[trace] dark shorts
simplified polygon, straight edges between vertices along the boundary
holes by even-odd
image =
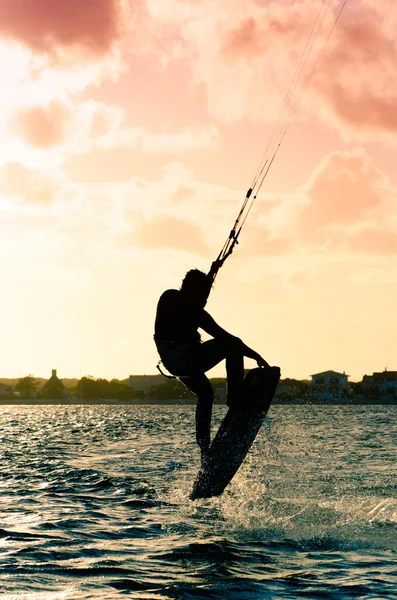
[[[197,344],[187,343],[169,340],[157,340],[155,337],[155,343],[163,364],[168,371],[174,375],[179,376],[187,376],[191,374],[194,368],[195,356],[197,352]]]

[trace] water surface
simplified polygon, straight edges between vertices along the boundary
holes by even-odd
[[[188,497],[198,466],[198,453],[194,440],[194,406],[122,406],[3,406],[0,419],[0,600],[114,599],[128,597],[147,600],[236,598],[240,600],[283,599],[397,599],[397,406],[362,407],[273,406],[248,458],[225,493],[219,498],[191,502]],[[224,413],[224,407],[215,407],[214,429]]]

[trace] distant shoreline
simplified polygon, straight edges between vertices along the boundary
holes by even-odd
[[[109,399],[89,399],[74,401],[70,401],[63,399],[20,399],[16,401],[15,399],[0,399],[0,406],[40,406],[53,405],[76,406],[104,405],[115,406],[151,406],[149,405],[163,406],[196,405],[196,399],[173,399],[167,400],[145,399],[139,400],[133,399],[129,400]],[[351,398],[347,401],[343,400],[328,402],[321,400],[313,400],[308,401],[300,399],[292,401],[275,399],[272,404],[274,406],[280,405],[299,406],[321,405],[326,406],[377,406],[375,405],[397,406],[397,400],[394,398],[387,399],[369,398],[365,398]],[[224,402],[215,401],[215,405],[227,407]]]

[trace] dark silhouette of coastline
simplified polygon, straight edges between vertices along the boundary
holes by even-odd
[[[169,380],[157,375],[137,375],[121,380],[108,380],[101,378],[84,377],[80,379],[63,379],[58,391],[59,397],[42,396],[39,392],[43,388],[49,390],[44,378],[32,378],[36,381],[35,391],[25,398],[22,394],[15,395],[18,383],[25,378],[15,379],[0,378],[0,405],[44,405],[48,404],[85,405],[99,404],[118,405],[171,405],[196,404],[195,395],[177,380]],[[337,394],[326,399],[322,398],[322,390],[313,389],[311,382],[306,380],[281,379],[272,405],[397,405],[397,393],[381,393],[380,382],[389,378],[392,382],[396,372],[386,372],[382,374],[364,375],[362,382],[350,382],[347,389],[341,395]],[[210,378],[215,394],[215,405],[225,405],[226,397],[226,378]],[[63,395],[66,388],[67,396]]]

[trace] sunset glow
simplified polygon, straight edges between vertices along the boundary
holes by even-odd
[[[48,376],[55,367],[60,377],[126,377],[130,374],[155,373],[158,357],[152,340],[157,297],[168,287],[178,288],[186,270],[196,267],[207,271],[225,242],[258,166],[322,3],[318,0],[286,1],[198,0],[68,0],[0,0],[0,125],[1,129],[0,172],[1,377]],[[219,324],[260,352],[269,363],[281,366],[282,377],[309,378],[311,374],[329,369],[348,373],[353,381],[372,371],[397,370],[395,345],[397,337],[397,176],[395,156],[397,137],[397,13],[391,0],[349,0],[332,31],[341,3],[335,0],[325,12],[316,44],[325,51],[303,94],[274,162],[242,231],[239,244],[220,272],[207,307]],[[224,374],[223,364],[209,375]]]

